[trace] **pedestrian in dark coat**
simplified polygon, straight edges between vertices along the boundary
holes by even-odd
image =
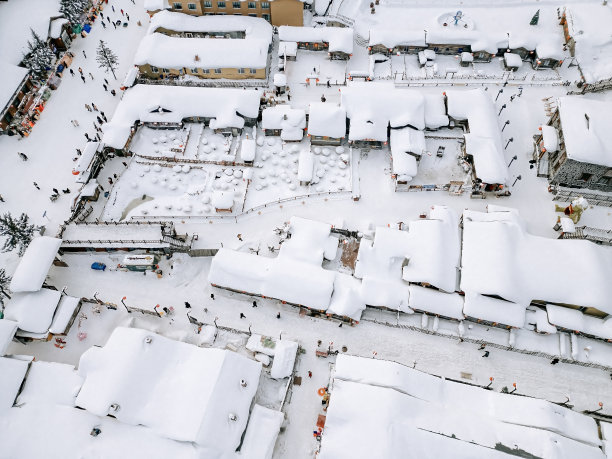
[[[113,89],[110,91],[113,96],[116,96],[116,91]]]
[[[96,118],[99,124],[101,125],[103,124],[103,120],[99,117],[101,116],[97,116]]]
[[[117,28],[116,24],[114,23],[116,22],[112,22],[112,24],[115,30]]]
[[[89,72],[89,75],[92,80],[94,80],[94,78],[91,72]]]
[[[84,133],[84,135],[86,138],[86,139],[88,142],[92,140],[90,138],[88,134],[89,133]]]
[[[257,306],[257,302],[255,301],[253,301],[252,306],[254,308],[258,307]]]
[[[86,80],[84,76],[82,75],[81,74],[81,78],[84,84],[85,82],[86,84]]]
[[[71,67],[69,70],[71,75],[74,77],[75,75],[75,73],[73,69]]]
[[[276,318],[279,319],[280,319],[281,315],[280,312],[278,312]]]
[[[191,307],[190,303],[186,301],[185,304],[184,302],[186,308],[189,309],[191,309]]]
[[[87,58],[85,50],[82,50],[82,52],[85,58]]]
[[[130,14],[126,13],[126,17],[129,22],[129,15]]]
[[[94,110],[95,111],[99,111],[96,105],[94,105],[96,104],[92,102],[92,106]]]
[[[210,296],[212,300],[215,300],[215,296],[214,293],[210,293],[212,294]]]
[[[105,91],[108,91],[107,85],[105,84],[103,84],[103,87]]]
[[[100,111],[100,115],[101,115],[105,122],[109,122],[108,121],[103,111]]]
[[[105,83],[108,84],[110,83],[108,81],[105,77],[104,79]]]
[[[246,317],[241,311],[240,316],[241,319],[246,318]]]
[[[104,21],[102,20],[101,24],[103,28],[106,28],[106,25]]]
[[[52,191],[57,194],[59,194],[59,192],[56,188],[52,188]]]
[[[37,190],[41,190],[40,189],[39,185],[35,182],[33,182],[33,184]]]

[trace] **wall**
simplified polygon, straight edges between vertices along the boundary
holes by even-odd
[[[271,4],[271,21],[272,25],[277,26],[287,25],[290,26],[303,26],[303,10],[304,6],[303,3],[298,0],[274,0]]]
[[[571,159],[567,159],[562,164],[555,174],[550,176],[549,181],[556,185],[579,188],[588,188],[594,190],[599,190],[607,192],[612,192],[612,179],[606,184],[601,184],[596,182],[612,169],[607,167],[588,163],[580,162]],[[593,174],[588,180],[584,181],[579,179],[583,173]]]
[[[270,4],[271,2],[264,2],[257,0],[253,2],[243,1],[237,1],[235,5],[239,8],[234,7],[234,1],[210,0],[211,7],[205,7],[205,0],[169,0],[169,3],[171,11],[176,11],[199,16],[210,14],[224,14],[231,15],[238,14],[246,16],[251,15],[258,17],[263,17],[269,20],[271,12],[270,6],[263,8],[261,4]],[[189,9],[188,4],[195,4],[195,9]],[[248,8],[249,3],[254,3],[255,8]],[[175,4],[179,4],[183,7],[180,9],[175,8]],[[225,8],[218,5],[225,3]]]
[[[159,72],[153,72],[149,64],[139,66],[139,70],[142,75],[148,78],[155,79],[159,79],[162,73],[166,74],[168,73],[173,76],[179,76],[186,73],[186,74],[196,76],[203,79],[219,79],[223,78],[235,80],[244,79],[266,79],[266,68],[257,69],[254,74],[250,73],[250,69],[246,68],[244,74],[239,73],[237,68],[222,68],[220,74],[214,73],[214,69],[210,69],[210,74],[203,73],[203,69],[199,68],[197,73],[192,71],[195,69],[168,69],[170,72],[163,72],[160,67]]]

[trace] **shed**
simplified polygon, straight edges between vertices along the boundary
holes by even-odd
[[[40,290],[44,282],[50,268],[57,254],[62,241],[61,239],[44,236],[33,238],[26,250],[12,278],[10,285],[10,290],[15,293],[20,292],[34,292]]]
[[[212,204],[217,212],[232,212],[234,203],[233,195],[231,192],[219,191],[218,190],[213,193],[212,200]]]

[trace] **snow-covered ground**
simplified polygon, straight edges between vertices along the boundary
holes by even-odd
[[[198,234],[194,249],[221,246],[245,251],[279,244],[274,232],[294,215],[360,229],[412,221],[434,204],[446,205],[460,214],[466,208],[483,212],[490,203],[518,208],[530,234],[556,239],[553,227],[558,215],[545,181],[531,167],[533,135],[547,118],[543,99],[565,95],[570,88],[528,82],[531,77],[576,81],[576,68],[565,65],[556,71],[534,71],[525,65],[513,76],[527,79],[488,84],[482,75],[504,78],[500,60],[462,68],[453,56],[437,56],[438,74],[444,76],[447,67],[459,67],[459,74],[476,76],[496,106],[512,196],[477,200],[441,192],[395,193],[389,148],[375,150],[326,147],[311,147],[309,140],[285,143],[278,137],[264,137],[260,129],[246,129],[240,138],[229,139],[193,123],[180,130],[139,129],[132,142],[133,158],[110,158],[99,175],[99,182],[110,195],[96,203],[90,219],[117,220],[144,217],[155,220],[173,216],[179,234]],[[293,385],[284,408],[287,419],[273,457],[312,457],[320,444],[311,436],[322,407],[317,390],[328,385],[334,358],[316,358],[315,351],[331,348],[355,355],[396,361],[425,372],[486,386],[491,380],[494,391],[517,384],[517,393],[575,405],[576,410],[597,410],[603,402],[602,414],[610,414],[609,374],[597,368],[561,363],[551,366],[548,358],[506,350],[512,339],[514,348],[550,356],[561,355],[560,335],[540,335],[521,329],[512,338],[508,331],[472,324],[461,343],[455,322],[368,308],[359,325],[338,327],[338,322],[301,315],[299,310],[277,301],[257,298],[257,309],[251,297],[212,288],[207,280],[211,259],[177,254],[160,262],[161,276],[111,269],[122,262],[124,254],[97,253],[65,256],[68,268],[52,266],[47,282],[74,297],[99,298],[119,305],[117,310],[98,309],[86,302],[62,349],[50,343],[11,344],[7,353],[33,355],[39,360],[76,364],[90,346],[105,344],[115,326],[130,325],[152,330],[168,337],[196,344],[205,344],[216,324],[241,331],[220,330],[214,347],[234,348],[244,355],[248,332],[297,341],[306,352],[297,356],[296,374],[302,377],[301,385]],[[86,132],[92,135],[96,113],[86,111],[84,104],[95,103],[110,120],[121,95],[119,87],[149,22],[140,0],[135,3],[110,0],[103,11],[113,19],[121,19],[120,7],[130,14],[129,27],[103,28],[96,22],[87,38],[76,38],[70,49],[76,56],[71,68],[94,74],[85,83],[65,72],[60,86],[53,94],[28,138],[0,136],[0,212],[27,213],[35,223],[45,225],[49,236],[70,216],[70,205],[79,188],[72,173],[77,148],[83,150]],[[325,52],[301,51],[287,66],[291,100],[285,95],[279,99],[303,110],[324,95],[328,103],[340,103],[339,86],[351,70],[368,70],[369,60],[365,46],[355,46],[353,57],[348,62],[328,60]],[[429,155],[423,156],[412,184],[440,184],[465,178],[457,163],[458,139],[435,139],[442,131],[426,139]],[[405,73],[405,78],[423,78],[415,56],[393,57],[390,64],[378,63],[374,72],[383,79]],[[118,80],[96,68],[95,49],[101,38],[119,56]],[[265,380],[255,400],[264,405],[279,409],[286,381]],[[609,364],[609,344],[576,336],[573,346],[590,354],[591,360]],[[583,214],[580,224],[607,229],[612,228],[612,209],[592,206]],[[301,186],[297,177],[300,154],[311,151],[314,159],[314,183]],[[213,164],[222,161],[241,163],[240,140],[258,138],[254,166]],[[235,218],[217,219],[212,200],[222,192],[231,194]],[[347,16],[370,15],[366,2],[333,1],[332,8]],[[156,305],[175,309],[174,315],[159,318],[125,311],[120,302],[124,296],[128,305],[150,310]],[[431,79],[425,92],[440,93],[458,81]],[[19,260],[15,253],[1,253],[0,266],[13,273]],[[200,335],[186,317],[185,300],[192,304],[191,316],[206,324]],[[54,202],[48,200],[53,188],[72,190]],[[586,97],[612,103],[612,93],[598,93]],[[95,260],[111,267],[104,272],[88,269]],[[115,98],[101,87],[104,77],[118,93]],[[349,192],[357,182],[361,199],[353,202]],[[490,357],[484,358],[479,342],[489,342]],[[2,19],[2,9],[18,0],[0,6],[0,31],[8,30]],[[320,80],[318,85],[305,84],[313,72]],[[447,147],[443,159],[436,156],[438,145]],[[397,6],[406,2],[388,0],[380,3]],[[24,152],[30,159],[24,163],[16,152]],[[442,0],[443,10],[457,9]],[[71,126],[71,119],[79,119],[80,127]],[[173,157],[190,161],[168,162]],[[534,13],[539,4],[528,3]],[[29,388],[23,400],[34,395]],[[546,0],[546,12],[554,7]]]

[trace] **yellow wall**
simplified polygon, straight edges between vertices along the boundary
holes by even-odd
[[[209,73],[203,73],[202,69],[198,69],[197,73],[193,72],[191,68],[187,69],[169,69],[169,74],[177,76],[181,75],[179,70],[183,70],[185,74],[196,76],[203,79],[218,79],[222,78],[235,80],[242,79],[266,79],[266,68],[257,69],[255,74],[252,74],[248,71],[251,69],[246,68],[244,74],[238,73],[238,68],[222,68],[220,73],[215,73],[214,69],[210,69]],[[139,66],[140,73],[148,78],[159,79],[162,72],[161,67],[158,73],[153,72],[149,64]]]

